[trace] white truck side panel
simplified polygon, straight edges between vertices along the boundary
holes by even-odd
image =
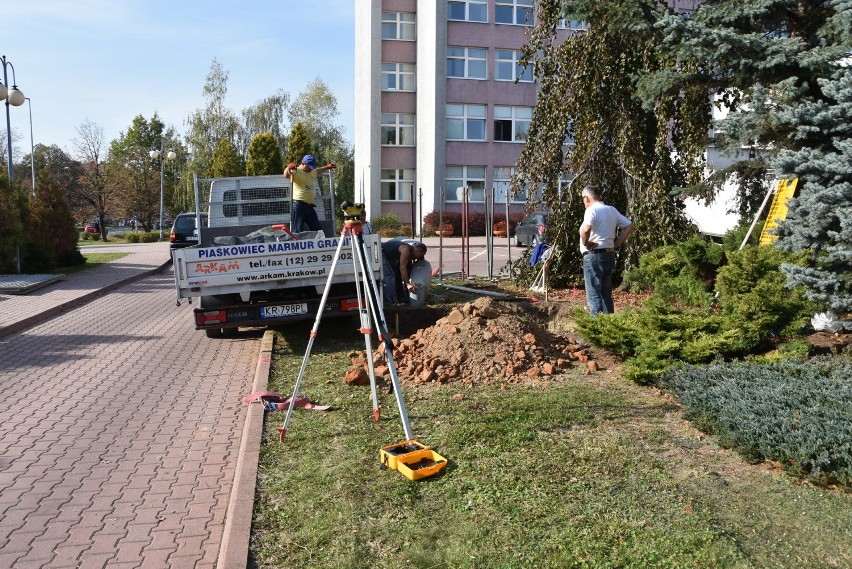
[[[340,239],[340,236],[310,240],[276,242],[178,249],[173,252],[174,266],[178,298],[183,298],[307,286],[317,286],[319,290],[326,284]],[[346,237],[335,270],[333,282],[351,282],[354,269],[350,239]],[[381,282],[381,258],[380,237],[376,235],[364,235],[363,240],[367,247],[369,267],[373,272],[377,282]]]

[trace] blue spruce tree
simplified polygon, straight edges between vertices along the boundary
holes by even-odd
[[[852,68],[840,63],[831,78],[816,80],[824,97],[820,99],[805,98],[784,107],[778,113],[778,120],[795,128],[794,137],[815,142],[794,150],[780,150],[774,161],[775,168],[787,176],[799,176],[801,188],[798,196],[790,202],[788,216],[778,229],[777,248],[788,251],[810,251],[809,263],[804,267],[791,264],[782,265],[789,285],[804,285],[808,298],[824,304],[842,319],[845,328],[852,329],[852,269],[852,152]]]

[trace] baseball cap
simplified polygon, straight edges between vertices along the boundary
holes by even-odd
[[[311,168],[314,169],[318,168],[318,165],[316,161],[314,156],[310,154],[303,156],[302,163],[307,165]]]

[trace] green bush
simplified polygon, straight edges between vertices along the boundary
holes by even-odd
[[[44,273],[49,272],[56,267],[55,259],[48,250],[33,243],[27,242],[21,248],[21,264],[23,272],[28,273]]]
[[[140,232],[140,239],[142,243],[153,243],[159,241],[159,232],[155,231],[151,231],[147,232]]]
[[[385,213],[377,217],[370,221],[370,224],[374,232],[381,234],[383,229],[389,228],[390,229],[398,229],[402,226],[402,222],[396,214],[392,213]]]
[[[91,235],[93,234],[86,232],[81,232],[80,235],[80,239],[84,241],[87,241],[91,239]]]
[[[405,226],[395,227],[386,227],[380,230],[379,233],[383,238],[389,238],[402,237],[411,238],[411,227],[406,225]]]
[[[662,384],[673,390],[686,407],[686,416],[705,431],[718,435],[722,444],[735,449],[751,461],[776,460],[792,473],[823,483],[852,484],[852,362],[833,358],[798,362],[790,361],[765,365],[721,364],[672,370],[662,376]]]
[[[716,271],[725,263],[724,248],[698,235],[681,243],[661,247],[641,257],[638,267],[624,273],[623,287],[635,291],[653,290],[666,301],[677,305],[709,307],[713,297],[712,293]]]
[[[770,247],[748,247],[741,251],[727,254],[727,264],[720,268],[715,280],[719,294],[719,306],[711,305],[713,296],[698,277],[719,259],[700,260],[701,249],[716,255],[715,245],[706,247],[691,240],[685,243],[655,251],[640,259],[640,277],[654,284],[653,293],[643,307],[594,318],[581,310],[576,317],[577,326],[584,338],[596,345],[618,352],[625,358],[625,376],[639,383],[653,383],[666,370],[676,365],[709,363],[717,359],[741,358],[753,353],[769,350],[782,338],[795,336],[813,312],[814,306],[805,300],[801,289],[788,289],[779,267],[781,262],[793,258]],[[797,351],[775,353],[776,358],[797,356]]]
[[[806,325],[818,306],[804,297],[804,288],[800,286],[791,289],[786,286],[786,278],[779,268],[782,263],[799,261],[796,257],[781,252],[771,246],[748,246],[741,251],[728,253],[728,264],[719,270],[716,286],[722,311],[743,333],[743,351],[769,347],[770,338],[781,336],[795,336]]]
[[[134,243],[132,244],[140,243],[143,234],[139,232],[129,232],[125,233],[124,237],[128,243]]]
[[[595,345],[617,352],[626,359],[624,372],[626,377],[640,384],[654,383],[660,374],[680,363],[709,363],[721,355],[732,356],[742,355],[739,345],[739,330],[728,328],[728,322],[722,315],[707,309],[677,309],[659,298],[652,296],[643,308],[630,308],[612,315],[601,315],[594,317],[583,311],[578,311],[575,319],[583,337]]]

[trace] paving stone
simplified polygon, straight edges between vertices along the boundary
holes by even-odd
[[[86,270],[24,296],[0,297],[0,413],[5,418],[0,428],[0,567],[213,567],[221,539],[245,412],[240,398],[250,391],[260,334],[238,339],[212,340],[193,328],[190,308],[175,308],[172,273],[142,277],[168,255],[166,244],[152,244],[151,249],[121,259],[117,266]],[[136,280],[73,309],[67,306],[115,281],[136,274]],[[25,322],[38,312],[43,322]]]

